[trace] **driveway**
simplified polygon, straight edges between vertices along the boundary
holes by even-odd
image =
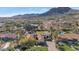
[[[48,49],[48,51],[58,51],[58,49],[56,47],[54,39],[53,41],[47,41]]]
[[[10,44],[10,42],[5,43],[5,46],[2,48],[4,49],[8,48]]]

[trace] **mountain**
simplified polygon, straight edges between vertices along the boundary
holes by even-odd
[[[60,16],[66,14],[79,14],[79,10],[76,10],[69,7],[55,7],[57,8],[52,8],[48,11],[44,13],[40,14],[27,14],[21,15],[17,15],[10,17],[0,17],[0,20],[5,20],[12,19],[10,20],[21,19],[29,19],[27,20],[31,19],[34,20],[32,19],[37,19],[41,18],[44,19],[48,19],[49,15],[51,18],[51,16],[60,15]]]
[[[60,7],[56,8],[53,8],[46,12],[40,15],[41,16],[47,16],[50,15],[48,16],[52,15],[63,14],[68,14],[75,13],[79,13],[79,10],[76,10],[69,7]]]
[[[33,18],[40,17],[49,16],[56,15],[60,14],[58,15],[62,14],[66,14],[79,13],[79,10],[76,10],[69,7],[59,7],[55,8],[52,8],[48,11],[44,13],[40,14],[28,14],[20,15],[16,15],[10,18],[19,19],[27,19],[31,18],[32,19]]]

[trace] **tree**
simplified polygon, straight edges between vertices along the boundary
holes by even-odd
[[[21,38],[19,42],[20,45],[23,45],[29,47],[34,46],[36,42],[36,39],[32,38],[28,38],[25,36]]]

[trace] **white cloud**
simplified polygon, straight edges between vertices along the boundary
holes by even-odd
[[[17,13],[12,13],[14,14],[0,14],[0,17],[9,17],[17,15],[22,15],[22,12],[21,14]]]

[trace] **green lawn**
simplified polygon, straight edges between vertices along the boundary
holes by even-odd
[[[62,51],[74,51],[71,47],[66,44],[62,46],[58,46],[58,48]]]
[[[79,50],[79,45],[76,45],[72,47],[76,48],[75,49]]]
[[[48,51],[48,48],[46,47],[33,47],[27,50],[28,51]]]

